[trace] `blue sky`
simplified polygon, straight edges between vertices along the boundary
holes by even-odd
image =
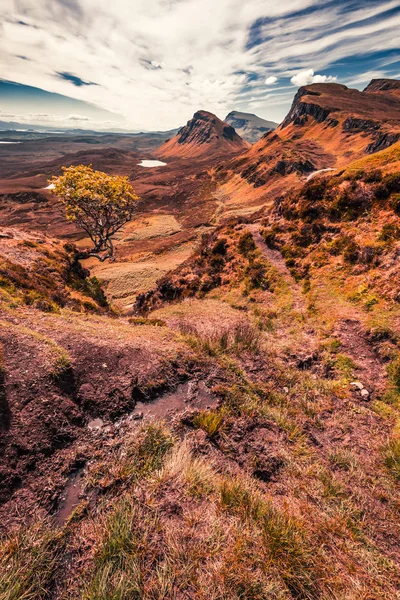
[[[0,78],[19,86],[0,85],[0,119],[63,126],[79,126],[104,129],[122,126],[132,130],[173,128],[186,122],[197,109],[208,109],[222,118],[232,109],[253,112],[268,119],[279,121],[286,115],[298,86],[314,82],[333,81],[361,89],[373,78],[385,77],[400,78],[400,0],[324,0],[81,0],[0,0]],[[39,88],[47,92],[41,96],[31,88]]]

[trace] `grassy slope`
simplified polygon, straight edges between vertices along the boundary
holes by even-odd
[[[356,276],[347,267],[333,270],[337,255],[319,266],[316,260],[304,282],[296,282],[278,254],[272,252],[259,236],[259,225],[232,223],[211,237],[192,260],[166,279],[155,295],[145,300],[154,311],[133,326],[107,317],[76,318],[70,326],[87,340],[100,336],[108,353],[119,339],[118,353],[126,356],[127,346],[145,344],[152,357],[165,356],[167,340],[172,363],[179,355],[189,357],[220,401],[218,409],[186,414],[163,425],[127,421],[102,438],[93,438],[78,456],[91,460],[84,470],[85,497],[66,524],[58,528],[46,518],[5,536],[1,551],[0,598],[68,598],[97,599],[133,598],[274,599],[311,598],[369,599],[395,598],[400,584],[398,557],[399,524],[397,491],[399,456],[396,422],[398,417],[397,306],[374,288],[378,302],[349,300],[345,282]],[[35,308],[12,314],[59,342],[70,315],[65,313],[44,318]],[[303,259],[286,255],[289,268],[298,279]],[[367,399],[350,383],[359,379],[370,392]],[[180,302],[167,300],[171,289]],[[166,323],[162,328],[138,323]]]

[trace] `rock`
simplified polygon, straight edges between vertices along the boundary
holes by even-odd
[[[364,385],[360,382],[359,381],[355,381],[350,383],[351,386],[359,390],[363,390],[364,389]]]
[[[141,420],[145,417],[144,416],[143,412],[140,412],[133,414],[132,419],[135,420]]]
[[[370,394],[370,392],[366,389],[365,388],[361,390],[361,396],[366,399],[369,398]]]
[[[284,387],[283,390],[283,391],[285,394],[289,394],[289,389],[288,387]]]
[[[368,145],[366,149],[366,153],[371,154],[387,148],[399,141],[400,137],[400,133],[380,133],[377,137],[374,142],[372,142]]]

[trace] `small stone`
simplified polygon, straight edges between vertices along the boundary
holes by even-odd
[[[140,413],[135,413],[132,418],[134,419],[132,420],[142,420],[144,416],[143,413],[144,412],[138,412]]]
[[[349,384],[359,390],[363,390],[364,389],[364,385],[360,382],[358,381],[354,381]]]
[[[366,399],[367,398],[369,397],[370,393],[367,389],[365,389],[365,388],[361,390],[361,396]]]
[[[289,394],[289,389],[288,387],[284,387],[283,390],[283,391],[285,394]]]

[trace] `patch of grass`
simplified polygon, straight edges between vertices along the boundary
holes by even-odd
[[[348,299],[350,302],[359,303],[368,311],[379,302],[378,298],[375,293],[370,292],[367,286],[361,285],[358,289],[348,295]]]
[[[123,452],[116,452],[111,461],[101,461],[91,466],[88,480],[89,486],[104,489],[111,488],[117,484],[136,481],[141,477],[147,476],[161,468],[166,455],[173,445],[173,439],[169,432],[158,424],[145,425],[132,437],[125,441]]]
[[[292,595],[297,598],[313,598],[318,597],[319,575],[314,563],[315,556],[307,539],[307,533],[302,523],[274,507],[271,502],[263,499],[258,491],[251,484],[247,484],[243,478],[227,478],[222,480],[220,490],[220,500],[222,508],[228,512],[237,515],[245,521],[250,520],[259,529],[269,557],[271,567],[275,568]]]
[[[353,378],[353,373],[356,368],[356,365],[352,359],[352,358],[342,353],[336,353],[334,361],[334,367],[340,376],[347,380]]]
[[[160,319],[152,318],[138,317],[136,318],[131,318],[129,319],[129,323],[133,325],[147,325],[159,327],[164,327],[166,326],[166,322],[164,320]]]
[[[400,392],[400,352],[397,357],[392,361],[388,367],[388,373],[392,382],[394,385],[397,391]]]
[[[144,555],[147,549],[147,536],[156,526],[156,519],[148,515],[144,516],[133,499],[128,497],[120,501],[110,515],[103,522],[102,526],[103,536],[95,556],[94,571],[91,575],[90,579],[81,596],[82,600],[121,600],[125,599],[139,600],[143,598],[144,590],[144,581],[143,577]]]
[[[53,347],[55,351],[55,356],[52,370],[51,374],[55,379],[59,378],[70,369],[72,365],[71,360],[67,352],[63,348],[59,347]]]
[[[333,451],[329,456],[329,459],[333,466],[346,471],[353,471],[357,466],[357,462],[356,458],[352,452],[346,450],[342,450],[338,449]]]
[[[388,469],[396,480],[400,481],[400,437],[396,432],[388,443],[384,449],[384,454],[385,464]]]
[[[49,597],[49,590],[56,577],[57,569],[61,559],[63,541],[58,534],[47,529],[46,525],[37,525],[28,529],[22,529],[16,534],[6,538],[0,543],[0,600],[44,600]]]
[[[212,439],[216,437],[221,431],[223,426],[224,420],[223,416],[219,412],[215,411],[201,411],[194,416],[193,423],[195,427],[201,429],[206,432],[207,436]]]
[[[199,323],[186,321],[179,325],[180,332],[184,335],[192,347],[204,352],[210,356],[216,356],[222,354],[237,354],[245,350],[253,352],[257,352],[259,348],[260,334],[258,330],[248,321],[241,320],[233,324],[223,325],[210,323],[205,326],[200,322]]]

